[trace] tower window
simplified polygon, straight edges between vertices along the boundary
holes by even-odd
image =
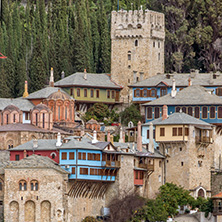
[[[158,42],[158,48],[160,48],[160,42]]]
[[[155,47],[155,41],[153,41],[153,47]]]
[[[135,40],[135,46],[138,46],[138,40]]]
[[[158,60],[160,60],[160,53],[158,53]]]
[[[128,51],[128,60],[131,60],[131,51]]]

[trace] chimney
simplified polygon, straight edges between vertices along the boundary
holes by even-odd
[[[110,131],[108,131],[107,134],[107,142],[110,142]]]
[[[110,137],[110,142],[113,144],[114,141],[113,136],[112,134]]]
[[[92,144],[94,144],[98,142],[97,137],[97,133],[94,129],[93,133],[93,137]]]
[[[120,129],[120,135],[119,142],[122,143],[123,143],[123,130],[121,126]]]
[[[140,152],[142,152],[142,143],[141,128],[141,123],[139,120],[137,128],[137,150]]]
[[[61,139],[61,135],[59,131],[57,137],[56,147],[60,147],[62,144]]]
[[[39,140],[35,139],[33,141],[33,148],[38,148],[38,141]]]
[[[123,143],[125,143],[125,132],[123,132],[123,138],[122,136],[123,139]]]
[[[87,80],[87,73],[85,68],[84,71],[84,79]]]
[[[177,91],[176,90],[176,86],[175,79],[172,80],[173,84],[172,83],[171,97],[173,97],[173,99],[176,95]]]
[[[162,112],[162,120],[163,120],[167,119],[168,115],[168,109],[167,105],[163,105]]]
[[[61,79],[64,79],[65,77],[65,72],[63,70],[61,73]]]
[[[24,158],[28,157],[27,156],[27,152],[28,151],[24,150]]]
[[[193,69],[191,69],[190,72],[190,77],[193,78],[195,77],[196,73],[197,72]]]
[[[24,89],[23,98],[25,98],[29,96],[28,91],[28,84],[26,80],[25,82]]]
[[[153,138],[154,140],[153,135],[153,123],[151,122],[149,126],[149,151],[152,153],[154,153],[154,143]]]
[[[53,68],[51,66],[50,77],[50,85],[49,83],[50,87],[54,87],[54,81]]]
[[[191,86],[192,85],[192,81],[190,77],[188,80],[188,86]]]

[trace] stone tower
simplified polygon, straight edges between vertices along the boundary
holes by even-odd
[[[112,45],[111,54],[111,76],[113,80],[124,87],[121,94],[124,104],[132,100],[127,86],[157,74],[158,73],[164,73],[164,52],[165,30],[164,14],[148,10],[130,11],[121,10],[117,12],[115,11],[112,12],[111,30],[111,41]]]

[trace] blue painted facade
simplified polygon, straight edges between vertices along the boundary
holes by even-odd
[[[142,125],[142,144],[149,144],[149,139],[147,137],[147,132],[149,129],[149,125]],[[154,148],[157,148],[159,146],[158,143],[155,142],[155,126],[153,126],[154,135],[153,138],[154,144]]]
[[[115,176],[113,172],[115,168],[115,162],[112,168],[112,164],[109,168],[109,174],[106,175],[106,169],[105,165],[106,161],[102,161],[102,151],[98,150],[76,149],[60,149],[60,158],[59,163],[62,167],[62,168],[66,170],[70,173],[69,178],[70,179],[90,180],[107,181],[115,181]],[[90,160],[90,155],[96,155],[96,160]],[[70,159],[70,153],[74,153],[74,159]],[[62,153],[66,153],[66,158],[65,160]],[[101,174],[105,174],[105,175],[101,175]]]
[[[158,98],[167,94],[171,93],[172,88],[170,87],[160,87],[160,85],[156,87],[133,87],[132,101],[135,102],[143,102],[152,101]],[[216,89],[222,87],[207,86],[206,89],[212,90],[213,94],[216,94]],[[184,88],[185,87],[180,87],[176,86],[176,88],[178,92]],[[144,90],[147,90],[151,92],[149,93],[145,93],[145,96],[144,94]],[[139,91],[137,93],[136,90],[141,90],[140,91],[140,94]],[[162,89],[165,88],[165,90]],[[153,94],[152,92],[153,89]],[[148,96],[151,95],[153,96]],[[220,97],[222,97],[221,95]]]
[[[222,117],[221,113],[222,109],[222,105],[207,105],[193,106],[189,105],[185,106],[172,105],[168,105],[168,115],[169,115],[175,112],[179,112],[180,109],[182,109],[183,113],[185,108],[187,114],[189,114],[188,112],[188,108],[191,109],[192,109],[192,116],[211,124],[222,124]],[[158,107],[160,111],[159,113],[159,117],[163,116],[162,115],[162,106],[152,106],[146,105],[145,108],[145,121],[146,123],[154,120],[155,118],[155,108],[157,108]],[[147,117],[148,107],[151,107],[152,109],[152,118],[149,118]],[[197,116],[195,116],[195,109],[198,109],[199,107],[199,117]],[[203,111],[204,106],[207,111],[207,114],[204,118]],[[213,107],[212,109],[216,109],[215,110],[213,117],[211,115],[211,107]],[[220,112],[219,110],[220,108]],[[210,104],[210,101],[209,102]],[[213,115],[213,112],[212,113]]]

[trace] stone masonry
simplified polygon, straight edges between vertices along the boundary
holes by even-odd
[[[111,78],[117,83],[124,87],[121,93],[121,98],[124,103],[131,101],[129,90],[127,86],[157,74],[158,73],[164,73],[164,52],[165,30],[164,14],[148,10],[130,11],[129,12],[122,10],[117,12],[115,11],[112,12],[111,30]]]

